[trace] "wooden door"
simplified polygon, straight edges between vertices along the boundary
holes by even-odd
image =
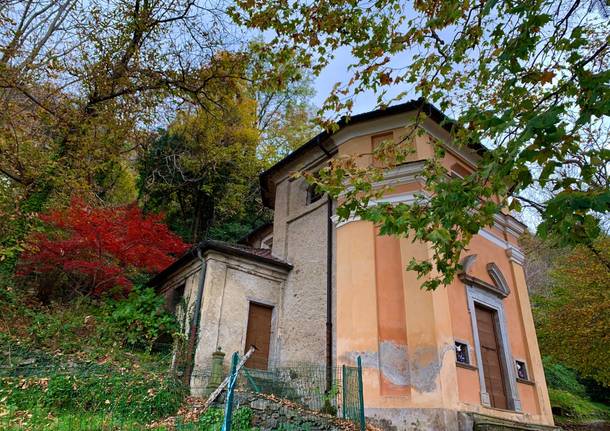
[[[246,363],[245,366],[251,368],[264,369],[268,369],[268,362],[270,346],[271,328],[272,312],[274,308],[254,303],[250,303],[249,309],[247,333],[246,338],[246,352],[253,344],[257,349]]]
[[[496,322],[496,311],[481,307],[477,305],[475,308],[482,363],[479,367],[479,372],[483,372],[486,388],[490,398],[490,402],[492,407],[503,409],[508,409],[504,376],[501,359],[501,347]]]

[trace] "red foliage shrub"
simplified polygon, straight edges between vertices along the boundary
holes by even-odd
[[[27,251],[21,256],[18,275],[36,275],[39,284],[52,283],[56,289],[59,277],[69,283],[72,289],[96,296],[117,286],[121,286],[127,290],[133,285],[128,276],[142,272],[149,273],[158,272],[173,262],[177,256],[185,252],[189,247],[164,224],[160,215],[146,215],[134,204],[126,206],[110,208],[98,208],[88,205],[80,199],[73,199],[69,207],[65,209],[52,211],[38,217],[50,228],[47,232],[34,234],[29,238]]]

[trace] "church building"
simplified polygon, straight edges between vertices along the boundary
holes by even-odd
[[[377,143],[390,140],[399,141],[419,111],[427,115],[419,126],[426,132],[415,139],[412,156],[404,163],[387,171],[381,184],[391,188],[381,200],[392,203],[410,203],[425,186],[421,177],[427,159],[433,156],[431,136],[444,144],[446,150],[443,163],[450,174],[464,176],[476,169],[485,147],[456,148],[451,142],[451,124],[440,111],[422,99],[342,119],[336,132],[322,132],[260,175],[263,203],[274,211],[274,222],[257,229],[237,244],[205,240],[155,277],[152,282],[166,297],[169,305],[175,308],[182,297],[186,303],[185,332],[194,318],[198,334],[192,345],[195,369],[209,367],[214,350],[244,353],[251,344],[258,348],[247,365],[253,368],[269,369],[303,363],[335,366],[354,365],[357,357],[362,357],[365,415],[392,430],[464,430],[483,429],[478,424],[494,422],[509,429],[553,429],[553,419],[531,311],[523,265],[525,259],[517,241],[527,228],[508,213],[497,213],[493,224],[475,235],[462,259],[463,271],[452,283],[431,292],[420,289],[422,281],[406,268],[411,258],[424,259],[431,258],[431,246],[404,238],[380,235],[372,223],[354,218],[339,220],[335,214],[337,203],[292,174],[301,170],[315,172],[336,156],[370,153]],[[374,163],[368,155],[361,163]]]

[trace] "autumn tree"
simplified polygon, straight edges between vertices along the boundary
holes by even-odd
[[[244,212],[250,194],[256,194],[256,179],[263,165],[257,155],[259,133],[256,127],[256,102],[248,94],[243,84],[238,80],[227,79],[217,86],[214,93],[214,102],[180,112],[168,129],[152,142],[140,159],[140,195],[146,209],[161,209],[167,213],[170,224],[192,243],[206,238],[211,226]],[[232,63],[237,59],[226,59]]]
[[[549,273],[550,277],[549,290],[534,297],[533,305],[541,351],[577,371],[583,376],[593,379],[606,387],[610,386],[610,336],[608,330],[610,326],[610,290],[608,286],[610,278],[610,271],[589,248],[578,246],[570,252],[561,256],[555,260]],[[605,259],[610,259],[610,241],[607,237],[599,240],[595,246]]]
[[[51,0],[0,1],[0,187],[2,206],[0,231],[10,232],[12,236],[0,238],[0,256],[11,262],[21,249],[29,227],[24,221],[35,217],[36,212],[67,204],[73,192],[102,203],[123,204],[134,200],[136,174],[132,162],[140,145],[148,140],[156,127],[171,121],[177,108],[185,104],[203,107],[217,103],[212,94],[214,87],[228,78],[250,82],[247,76],[237,74],[245,69],[231,69],[217,54],[229,47],[238,54],[249,47],[239,39],[239,32],[226,18],[222,5],[196,0],[113,0],[109,1]]]
[[[299,147],[322,130],[315,122],[317,108],[311,101],[315,93],[312,76],[305,68],[299,67],[298,62],[287,60],[285,64],[278,66],[271,64],[263,42],[254,42],[249,46],[252,54],[248,69],[256,85],[251,87],[250,91],[257,104],[256,123],[261,135],[261,140],[258,151],[264,165],[268,167]],[[269,75],[266,71],[276,68],[276,75]],[[277,75],[286,77],[286,79],[277,79]]]
[[[245,87],[244,96],[261,101],[255,122],[267,129],[269,145],[259,151],[268,161],[276,157],[272,147],[288,142],[286,136],[293,135],[291,127],[306,114],[300,101],[285,109],[295,91],[283,91],[298,79],[296,67],[275,68],[269,61],[253,62],[259,57],[252,54],[248,38],[226,17],[225,4],[193,0],[80,1],[76,0],[10,0],[0,3],[0,190],[1,210],[0,231],[12,232],[10,236],[0,239],[0,256],[12,261],[20,250],[29,225],[23,222],[35,216],[35,212],[67,204],[72,192],[91,197],[102,203],[122,204],[133,201],[136,191],[136,171],[132,163],[154,137],[157,127],[165,127],[174,120],[176,112],[199,109],[218,122],[218,111],[232,109],[233,104],[221,105],[228,99],[217,90],[227,82]]]
[[[297,70],[279,71],[287,80],[270,79],[266,71],[272,67],[261,55],[257,55],[252,43],[250,55],[220,53],[215,62],[233,70],[234,77],[247,76],[247,84],[241,78],[228,78],[208,87],[209,101],[198,104],[185,104],[171,125],[147,146],[138,159],[140,197],[147,210],[161,210],[167,213],[170,225],[185,238],[193,242],[211,237],[230,241],[239,239],[257,225],[270,219],[270,212],[263,207],[260,197],[258,175],[272,164],[303,143],[317,130],[313,122],[313,107],[310,101],[313,91],[310,80],[300,75]]]
[[[52,298],[70,298],[77,294],[98,296],[117,287],[128,290],[132,287],[132,277],[139,273],[156,273],[172,263],[174,259],[186,251],[188,247],[180,238],[170,232],[159,215],[144,215],[136,204],[116,207],[94,207],[75,197],[67,209],[51,211],[38,217],[45,226],[44,231],[32,234],[27,242],[26,251],[21,257],[18,272],[36,287],[39,298],[45,302]]]
[[[319,74],[341,50],[351,54],[344,81],[338,82],[324,104],[327,112],[349,113],[357,95],[370,90],[377,94],[380,108],[411,93],[439,106],[448,116],[444,125],[451,130],[453,146],[464,147],[474,142],[488,146],[476,172],[464,178],[451,178],[440,163],[444,147],[436,141],[436,156],[428,162],[423,174],[429,196],[412,205],[367,205],[378,191],[370,185],[384,174],[374,166],[362,169],[352,160],[337,160],[312,181],[333,197],[344,196],[339,212],[342,218],[354,214],[377,223],[386,234],[405,235],[430,243],[435,255],[431,261],[412,261],[409,267],[425,278],[424,287],[431,289],[450,282],[458,271],[461,253],[481,227],[492,225],[494,213],[505,208],[518,210],[527,205],[540,214],[539,234],[558,239],[562,245],[582,244],[595,253],[596,238],[601,234],[600,221],[610,210],[609,166],[610,112],[610,84],[608,19],[603,2],[558,1],[422,1],[386,0],[366,4],[349,1],[238,1],[232,12],[237,23],[267,32],[278,64],[290,57]],[[390,153],[377,150],[375,156],[390,167],[402,163],[427,113],[422,108],[412,120],[412,127]],[[548,194],[530,194],[532,187],[546,189]],[[600,257],[604,266],[610,267],[610,262]]]

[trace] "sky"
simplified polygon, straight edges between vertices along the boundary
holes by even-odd
[[[335,83],[339,81],[344,82],[348,81],[350,76],[347,69],[354,59],[346,47],[335,51],[335,57],[325,69],[314,80],[314,87],[317,93],[312,101],[313,105],[318,108],[322,106],[326,98],[330,93]],[[377,95],[372,91],[368,91],[357,96],[354,100],[354,105],[352,114],[357,114],[373,110],[377,107]],[[391,86],[388,90],[388,96],[393,97],[405,89],[397,86]],[[418,98],[419,96],[415,94],[410,94],[402,102],[409,100]]]

